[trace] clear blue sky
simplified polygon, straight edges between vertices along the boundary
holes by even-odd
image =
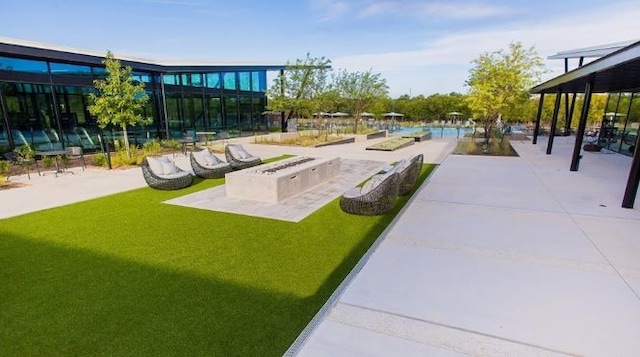
[[[464,93],[467,89],[464,85],[472,59],[484,52],[505,48],[513,41],[520,41],[526,46],[534,46],[543,58],[561,51],[640,38],[637,28],[640,17],[640,10],[635,1],[615,1],[589,0],[577,1],[541,0],[529,1],[437,0],[233,0],[219,1],[197,0],[21,0],[3,1],[0,25],[0,37],[8,37],[104,53],[109,49],[117,56],[136,56],[161,61],[283,63],[305,57],[307,52],[316,57],[324,56],[332,60],[333,67],[354,71],[374,70],[386,79],[392,96],[459,92]],[[546,61],[551,71],[546,78],[562,73],[562,61]]]

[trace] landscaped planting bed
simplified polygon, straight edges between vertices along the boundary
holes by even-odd
[[[406,147],[414,144],[415,140],[412,138],[404,138],[395,138],[384,141],[367,147],[366,150],[390,151],[392,151]]]

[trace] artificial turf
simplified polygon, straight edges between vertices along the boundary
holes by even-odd
[[[341,211],[336,199],[300,222],[294,223],[177,206],[161,203],[166,200],[222,184],[224,179],[204,180],[196,179],[191,187],[177,191],[161,191],[144,188],[11,218],[0,220],[0,355],[5,356],[178,356],[281,356],[343,279],[407,201],[409,196],[400,198],[392,211],[385,215],[369,217],[349,215]],[[424,165],[417,186],[427,178],[435,166]]]

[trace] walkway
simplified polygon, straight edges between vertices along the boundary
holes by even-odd
[[[512,158],[449,156],[380,239],[375,250],[334,296],[325,316],[318,317],[287,353],[299,356],[535,356],[545,355],[636,356],[640,347],[640,210],[619,208],[631,159],[620,155],[585,153],[580,172],[569,172],[571,138],[556,138],[553,156],[545,155],[546,142],[513,144],[522,157]]]

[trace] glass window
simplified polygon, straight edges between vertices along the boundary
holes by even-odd
[[[142,72],[132,71],[132,76],[135,81],[146,83],[150,83],[152,82],[152,78],[150,73]]]
[[[253,72],[251,73],[252,77],[252,91],[259,92],[265,92],[266,90],[266,74],[265,70],[260,72]]]
[[[4,57],[0,57],[0,70],[13,71],[44,74],[48,73],[48,70],[46,62],[42,61],[29,60],[23,59]]]
[[[620,109],[628,111],[628,116],[624,126],[624,128],[620,138],[621,142],[620,152],[629,156],[633,156],[635,150],[640,127],[640,93],[635,92],[631,97],[628,92],[629,99],[626,103],[627,107]]]
[[[220,73],[210,73],[206,74],[206,86],[209,88],[214,88],[219,89],[220,87]]]
[[[192,85],[191,80],[191,78],[189,74],[182,74],[181,77],[182,81],[182,85],[186,86],[190,86]]]
[[[223,77],[224,89],[231,90],[235,90],[237,89],[236,80],[236,73],[234,72],[225,72],[227,73],[223,73]]]
[[[164,83],[164,84],[175,85],[179,85],[179,79],[177,75],[173,74],[164,74],[162,75]]]
[[[94,77],[99,78],[104,78],[108,75],[107,74],[106,68],[100,67],[91,67]]]
[[[69,64],[52,62],[50,63],[51,71],[52,75],[60,75],[83,76],[91,76],[91,67],[87,66],[84,66]]]
[[[191,74],[191,80],[192,86],[197,87],[203,87],[203,82],[202,77],[203,75],[199,73],[195,74]]]
[[[239,89],[243,91],[250,91],[251,89],[251,73],[249,72],[240,72],[238,73],[239,81]]]

